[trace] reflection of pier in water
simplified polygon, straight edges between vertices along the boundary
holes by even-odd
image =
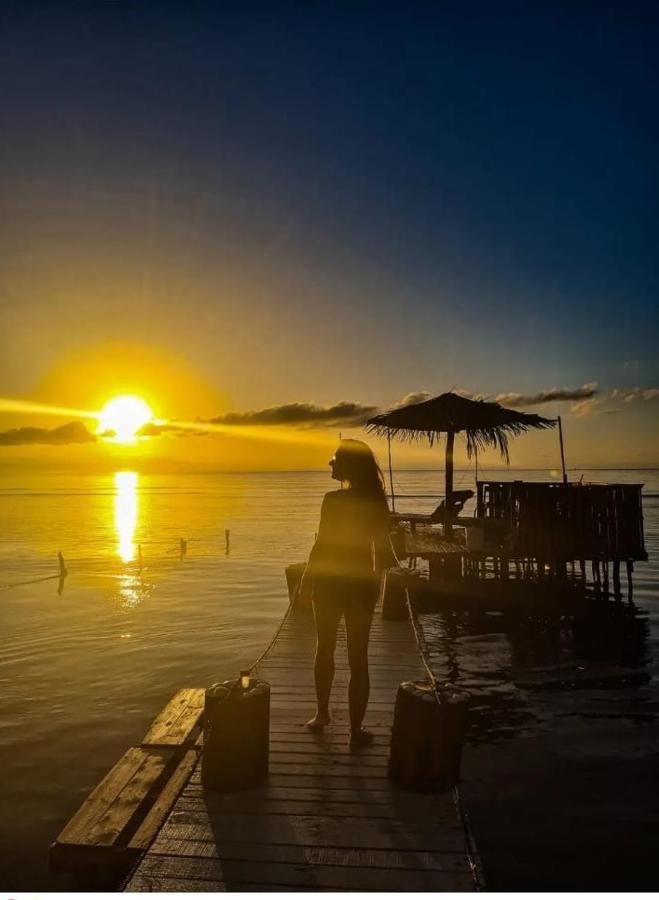
[[[634,605],[611,601],[594,603],[576,615],[536,616],[518,612],[467,612],[454,609],[423,615],[423,623],[436,675],[467,689],[473,697],[468,738],[471,743],[489,743],[540,730],[555,716],[575,715],[590,718],[624,718],[639,722],[655,720],[659,712],[647,687],[650,683],[648,645],[650,629],[646,611]]]

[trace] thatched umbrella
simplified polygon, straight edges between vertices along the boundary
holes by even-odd
[[[411,441],[427,439],[431,447],[442,433],[446,434],[446,465],[445,470],[446,506],[449,507],[453,490],[453,451],[455,433],[465,432],[468,457],[479,450],[489,447],[498,448],[504,461],[509,462],[508,439],[532,428],[551,428],[556,424],[556,420],[505,408],[497,403],[480,400],[472,400],[454,393],[448,392],[428,400],[396,408],[367,420],[365,429],[379,435]]]

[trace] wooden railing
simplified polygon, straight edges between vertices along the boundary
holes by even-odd
[[[507,549],[507,556],[549,561],[592,560],[625,561],[648,559],[644,542],[642,505],[642,484],[575,484],[511,481],[506,482],[478,481],[477,486],[477,517],[505,523],[510,530],[510,545]]]

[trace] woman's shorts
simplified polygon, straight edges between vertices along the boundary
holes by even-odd
[[[365,615],[372,616],[377,601],[379,592],[379,582],[373,578],[358,578],[315,576],[313,583],[313,606],[320,611],[332,611],[339,616],[359,610]]]

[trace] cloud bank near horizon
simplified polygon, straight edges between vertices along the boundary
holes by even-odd
[[[59,446],[70,444],[76,444],[93,443],[97,441],[97,437],[81,421],[74,421],[52,429],[33,427],[14,428],[0,433],[0,446],[14,446],[34,444],[53,445]]]
[[[276,426],[297,428],[362,427],[367,419],[381,412],[380,407],[367,405],[357,401],[340,401],[334,404],[324,406],[311,402],[295,402],[252,410],[227,412],[210,419],[197,419],[198,427],[188,428],[176,421],[148,423],[138,431],[138,437],[157,437],[168,434],[179,437],[190,436],[208,436],[213,432],[204,430],[204,424],[227,426]],[[531,395],[512,392],[496,394],[494,401],[512,407],[532,406],[558,402],[571,402],[570,413],[578,418],[599,414],[612,414],[640,403],[656,402],[659,398],[659,388],[615,388],[602,393],[597,382],[593,381],[576,388],[548,388]],[[0,448],[35,444],[56,446],[102,442],[103,437],[112,437],[110,433],[98,436],[81,421],[73,421],[52,429],[29,426],[9,429],[0,433]],[[425,401],[434,395],[428,391],[415,391],[408,394],[388,409],[401,407]],[[455,388],[455,392],[472,399],[490,399],[482,394],[475,394],[467,390]]]
[[[229,412],[210,419],[208,424],[229,425],[326,426],[335,426],[356,427],[364,424],[367,419],[379,411],[377,406],[367,406],[355,401],[341,401],[328,407],[306,402],[296,402],[244,412]]]
[[[581,401],[593,398],[600,393],[598,382],[594,381],[585,384],[578,388],[555,388],[545,389],[533,394],[526,395],[514,392],[502,393],[495,397],[495,402],[512,407],[521,407],[535,405],[540,405],[553,402],[574,401]]]

